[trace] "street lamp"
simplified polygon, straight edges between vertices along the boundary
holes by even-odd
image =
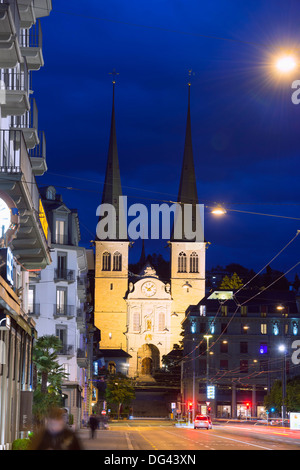
[[[297,61],[293,55],[291,54],[286,54],[277,58],[275,65],[278,72],[282,74],[288,74],[297,68]]]
[[[285,405],[286,397],[286,346],[283,344],[281,344],[278,349],[279,349],[279,351],[283,353],[283,357],[282,376],[282,427],[284,424],[284,420],[286,417],[286,403]]]

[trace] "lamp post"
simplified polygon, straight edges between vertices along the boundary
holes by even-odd
[[[283,344],[279,346],[279,351],[283,353],[283,357],[282,374],[282,405],[281,409],[282,413],[282,427],[284,424],[284,420],[286,417],[286,403],[285,405],[286,397],[286,346]]]
[[[206,394],[207,396],[207,392],[209,383],[209,341],[211,337],[212,339],[212,335],[208,334],[203,336],[205,338],[207,343],[206,354],[207,357],[206,362]]]

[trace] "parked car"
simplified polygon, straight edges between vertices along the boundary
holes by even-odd
[[[194,429],[201,428],[212,429],[212,422],[210,416],[201,415],[197,415],[194,421]]]

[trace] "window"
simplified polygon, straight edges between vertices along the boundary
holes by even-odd
[[[193,252],[190,256],[190,272],[193,273],[198,273],[199,271],[199,260],[198,256],[196,252]]]
[[[228,353],[228,343],[226,342],[221,342],[220,347],[220,353]]]
[[[28,312],[32,314],[34,313],[35,299],[35,286],[29,286],[28,295]]]
[[[138,332],[140,331],[140,314],[137,312],[136,311],[133,315],[133,331]]]
[[[204,305],[200,305],[199,310],[200,316],[206,316],[206,306]]]
[[[241,316],[247,316],[247,312],[248,308],[247,306],[241,306]]]
[[[260,309],[261,311],[261,317],[266,317],[268,312],[268,308],[267,305],[261,305]]]
[[[241,360],[240,363],[240,373],[248,373],[248,360]]]
[[[178,257],[178,271],[179,273],[183,273],[187,272],[187,267],[186,254],[183,252],[181,252]]]
[[[268,347],[266,343],[261,343],[260,346],[260,351],[259,349],[260,354],[267,354],[268,350]]]
[[[266,323],[262,323],[261,326],[261,334],[262,334],[266,335],[267,333],[267,325]]]
[[[60,275],[62,275],[66,272],[67,268],[67,253],[59,252],[58,251],[57,258],[57,270]]]
[[[122,271],[122,256],[119,252],[115,252],[113,258],[113,271]]]
[[[159,331],[163,331],[165,328],[165,313],[161,312],[159,313],[158,322],[158,329]]]
[[[66,237],[66,230],[65,225],[66,227],[66,222],[63,220],[56,220],[55,229],[55,243],[58,244],[64,244],[67,242]]]
[[[240,353],[247,354],[248,352],[248,343],[246,342],[240,342]]]
[[[221,326],[221,333],[225,333],[227,332],[228,324],[226,323],[222,323]]]
[[[220,370],[228,370],[228,360],[226,360],[222,359],[221,361],[220,359]]]
[[[224,305],[222,305],[221,308],[221,316],[227,316],[228,312],[228,306]]]
[[[193,321],[191,323],[191,333],[194,333],[192,334],[196,333],[196,323],[197,322]]]
[[[49,187],[47,190],[46,196],[48,200],[55,200],[56,196],[56,191],[54,187]]]
[[[65,314],[66,310],[67,300],[67,289],[63,287],[57,287],[56,296],[56,313],[59,314]]]
[[[104,254],[103,252],[102,263],[102,271],[110,271],[111,269],[111,257],[110,253],[106,252]]]
[[[60,340],[62,344],[62,348],[60,352],[64,352],[62,351],[66,350],[67,342],[67,326],[63,325],[57,325],[56,328],[56,335]]]

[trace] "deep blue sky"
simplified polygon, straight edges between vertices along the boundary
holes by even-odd
[[[291,102],[291,84],[300,72],[288,80],[280,81],[273,78],[270,62],[272,55],[281,47],[300,45],[299,19],[300,3],[296,0],[213,0],[209,2],[198,0],[153,0],[149,2],[119,0],[54,1],[51,16],[42,20],[45,67],[33,75],[33,86],[39,110],[39,127],[46,132],[48,173],[37,181],[41,185],[52,184],[57,186],[68,206],[79,210],[83,245],[88,246],[96,231],[96,209],[101,200],[107,155],[111,112],[112,89],[110,72],[115,68],[119,74],[116,87],[116,116],[119,157],[124,193],[140,202],[154,200],[175,200],[178,191],[184,144],[186,119],[188,70],[192,69],[191,108],[193,141],[199,199],[206,205],[221,201],[227,208],[300,218],[299,163],[300,137],[300,107]],[[231,212],[221,219],[216,219],[206,210],[205,221],[205,235],[210,244],[207,254],[207,267],[235,262],[257,271],[267,264],[300,229],[300,221],[287,219]],[[285,272],[300,260],[299,238],[270,266]],[[140,243],[136,243],[132,253],[132,262],[139,255]],[[159,245],[165,258],[170,256],[163,240]],[[158,251],[158,247],[148,243],[146,252]]]

